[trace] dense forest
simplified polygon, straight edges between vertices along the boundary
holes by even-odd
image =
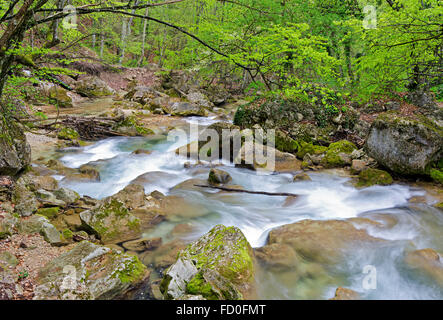
[[[442,299],[443,277],[443,190],[443,2],[435,0],[0,0],[0,300],[53,299],[241,300],[246,299]],[[272,160],[272,167],[259,161],[258,149]]]

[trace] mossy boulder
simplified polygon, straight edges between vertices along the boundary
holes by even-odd
[[[383,170],[376,169],[370,168],[368,168],[360,172],[359,176],[359,180],[357,184],[357,186],[364,187],[366,187],[374,185],[389,185],[393,183],[393,179],[389,173]]]
[[[214,168],[210,170],[208,178],[208,182],[211,184],[215,184],[215,185],[219,184],[223,184],[228,183],[232,180],[232,177],[226,172],[222,170],[216,169],[215,170]]]
[[[327,147],[323,146],[316,145],[302,141],[299,144],[299,148],[297,153],[297,157],[301,159],[303,159],[306,154],[315,155],[319,155],[325,153],[328,149]]]
[[[443,171],[438,169],[433,169],[435,168],[431,169],[430,170],[430,175],[433,180],[441,184],[443,184]]]
[[[206,234],[179,253],[177,261],[167,270],[161,284],[161,289],[166,299],[179,299],[186,295],[202,296],[206,299],[217,300],[237,300],[247,298],[253,288],[255,272],[253,250],[240,230],[235,227],[227,227],[218,224]]]
[[[46,208],[42,208],[37,210],[36,214],[44,216],[48,218],[49,219],[55,219],[57,216],[60,210],[60,208],[58,207],[50,207]]]
[[[15,205],[15,212],[24,217],[32,215],[39,207],[39,203],[34,193],[29,190],[24,180],[25,179],[20,178],[17,182],[14,188],[12,195],[12,201]]]
[[[396,173],[407,175],[428,175],[432,164],[439,161],[442,157],[443,145],[443,128],[431,120],[422,116],[409,117],[400,115],[394,112],[388,112],[380,115],[372,124],[365,146],[367,153],[385,167]]]
[[[322,165],[328,168],[339,167],[346,165],[350,165],[352,160],[351,157],[351,153],[355,150],[357,150],[357,148],[353,143],[346,140],[341,140],[330,144],[324,156],[321,161]]]
[[[149,276],[149,272],[136,256],[125,254],[120,251],[93,244],[87,241],[82,241],[72,249],[49,262],[48,264],[39,271],[37,279],[37,285],[35,289],[35,299],[40,300],[62,300],[66,299],[83,300],[95,300],[128,299],[133,297]]]
[[[299,143],[293,139],[287,134],[279,130],[277,130],[275,134],[275,148],[283,152],[293,153],[297,152],[297,151],[299,147]]]
[[[141,231],[141,225],[140,220],[129,212],[129,210],[122,201],[111,197],[104,200],[102,203],[90,210],[84,211],[79,214],[82,222],[83,228],[88,231],[94,233],[104,243],[114,243],[132,239],[138,237]]]
[[[30,146],[27,142],[25,134],[19,126],[11,119],[6,119],[4,115],[0,113],[0,175],[14,175],[28,166],[31,161],[31,150]]]
[[[89,76],[80,80],[75,84],[75,88],[76,92],[83,96],[91,98],[96,98],[108,96],[112,95],[116,92],[110,87],[102,80],[95,76]]]
[[[75,140],[79,139],[80,136],[77,131],[71,128],[67,127],[60,127],[58,132],[57,135],[58,138],[64,140]]]
[[[71,96],[69,95],[67,90],[61,87],[54,85],[49,88],[48,92],[48,96],[49,100],[52,104],[56,105],[61,108],[72,108],[73,106],[73,100]]]
[[[187,102],[183,102],[179,101],[181,102],[175,102],[173,103],[169,106],[163,106],[163,108],[164,112],[175,116],[180,116],[184,117],[191,116],[207,116],[208,112],[205,108],[199,105],[193,103]]]

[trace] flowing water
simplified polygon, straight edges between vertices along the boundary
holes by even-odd
[[[357,290],[365,299],[443,299],[443,289],[428,279],[421,278],[404,266],[403,260],[405,249],[432,248],[441,252],[443,248],[443,216],[441,211],[426,204],[409,204],[408,198],[425,195],[425,191],[405,185],[377,186],[361,189],[354,188],[349,179],[334,173],[309,173],[312,181],[292,182],[292,174],[279,174],[257,175],[254,171],[238,168],[228,163],[222,168],[232,176],[234,184],[240,185],[249,190],[295,193],[301,195],[295,203],[287,203],[286,198],[251,194],[219,192],[215,190],[204,192],[194,190],[172,189],[175,185],[192,178],[207,179],[209,168],[185,168],[184,163],[188,160],[175,154],[175,149],[189,141],[169,141],[163,136],[148,137],[122,137],[105,139],[87,147],[64,149],[61,159],[66,166],[75,168],[90,162],[98,166],[101,176],[101,182],[80,182],[63,179],[60,184],[75,190],[81,194],[100,199],[114,194],[141,175],[152,171],[154,179],[147,179],[144,184],[146,194],[158,189],[161,193],[184,196],[187,202],[198,206],[201,210],[163,222],[151,231],[147,231],[146,236],[162,236],[164,241],[172,240],[170,231],[178,224],[187,223],[192,225],[193,229],[186,237],[187,242],[196,239],[217,224],[239,227],[253,247],[265,246],[269,231],[275,227],[307,219],[323,220],[370,216],[374,219],[382,217],[395,217],[397,223],[388,228],[367,227],[369,235],[389,240],[376,247],[357,247],[337,265],[308,277],[299,277],[297,272],[275,272],[263,269],[258,272],[258,286],[259,298],[272,299],[326,299],[332,297],[336,288],[341,286]],[[364,269],[368,265],[376,267],[377,289],[364,289],[363,284],[365,276]],[[151,154],[131,154],[136,149],[152,150]],[[212,119],[203,119],[206,125],[212,123]]]

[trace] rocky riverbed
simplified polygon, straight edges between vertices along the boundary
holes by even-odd
[[[323,127],[313,124],[322,111],[309,112],[303,105],[276,114],[275,102],[263,105],[247,101],[224,90],[212,91],[200,88],[186,72],[173,72],[158,80],[150,70],[134,69],[114,82],[116,76],[86,77],[72,84],[76,92],[66,92],[60,87],[41,87],[62,109],[43,104],[37,107],[49,118],[29,126],[26,135],[12,124],[0,124],[7,137],[1,138],[0,177],[0,299],[395,299],[443,299],[443,230],[441,163],[443,137],[439,109],[417,116],[408,105],[391,106],[371,113],[353,108],[334,117]],[[192,144],[198,151],[204,147],[189,136],[190,123],[200,124],[200,133],[230,129],[246,134],[245,129],[276,129],[276,166],[268,172],[256,161],[246,164],[245,143],[231,150],[231,157],[201,161],[192,150]],[[173,129],[182,129],[187,135],[177,140],[167,139]],[[376,270],[376,288],[365,285],[371,270]],[[87,135],[101,135],[105,131],[108,137],[89,139]]]

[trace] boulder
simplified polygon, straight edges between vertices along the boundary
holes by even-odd
[[[79,201],[80,197],[78,193],[74,191],[63,187],[58,189],[53,192],[54,196],[58,199],[65,202],[66,204],[70,204],[75,203],[78,199]]]
[[[352,158],[351,157],[352,152],[358,148],[352,143],[346,140],[341,140],[330,144],[325,154],[320,163],[325,167],[330,168],[337,167],[341,167],[345,165],[351,165]]]
[[[19,214],[24,217],[32,215],[39,207],[39,203],[35,194],[28,189],[22,179],[19,179],[13,191],[12,196],[12,200],[15,205],[15,211]]]
[[[212,168],[209,173],[208,182],[211,184],[224,184],[230,182],[232,179],[232,177],[226,172],[222,170]]]
[[[79,167],[79,172],[86,177],[92,180],[99,181],[101,180],[99,171],[96,167],[86,164],[83,165]]]
[[[26,136],[19,126],[14,121],[8,120],[1,113],[0,115],[0,175],[14,175],[16,174],[30,164],[31,160],[31,150],[30,146],[26,140]]]
[[[70,92],[69,91],[61,87],[54,85],[49,88],[49,89],[47,93],[48,95],[49,100],[52,104],[56,105],[61,108],[72,108],[73,106],[73,101],[72,97],[68,94]]]
[[[160,97],[166,98],[168,97],[166,97],[154,89],[154,88],[146,86],[137,86],[130,90],[124,97],[125,99],[145,105],[149,103],[153,100],[157,98],[162,98]]]
[[[146,198],[144,190],[144,187],[138,184],[130,184],[114,195],[109,198],[115,199],[122,202],[127,208],[132,209],[140,207],[144,205]]]
[[[166,299],[179,299],[187,295],[201,296],[206,299],[219,300],[236,300],[247,298],[253,286],[255,272],[253,250],[239,228],[217,225],[206,234],[196,241],[192,243],[178,255],[177,261],[166,271],[161,284],[161,290]]]
[[[95,98],[113,95],[116,92],[112,88],[107,85],[104,81],[99,78],[95,76],[88,76],[76,82],[75,87],[76,92],[83,96],[90,98]]]
[[[55,195],[51,192],[47,191],[43,189],[40,189],[35,192],[35,195],[39,201],[43,203],[44,205],[65,207],[66,203],[64,201],[57,199]]]
[[[8,213],[1,213],[0,216],[0,240],[6,239],[14,233],[16,229],[19,224],[19,219],[16,217]]]
[[[300,259],[292,247],[286,244],[282,243],[275,243],[259,248],[255,249],[255,255],[259,262],[263,264],[268,268],[277,271],[282,271],[293,270],[299,262]]]
[[[214,107],[213,103],[209,100],[207,96],[200,91],[195,89],[192,89],[186,96],[187,100],[192,103],[196,105],[201,106],[207,109],[212,109],[210,108]]]
[[[35,190],[42,189],[49,191],[53,191],[57,189],[58,189],[58,181],[54,178],[51,176],[32,176],[31,180],[29,185],[31,189]]]
[[[110,197],[101,202],[98,206],[80,213],[80,217],[84,228],[88,231],[93,233],[104,243],[114,243],[123,241],[133,239],[139,236],[141,231],[141,224],[140,219],[130,213],[124,202],[121,201],[115,198]]]
[[[38,233],[43,236],[46,241],[53,245],[57,245],[61,244],[61,236],[54,225],[53,226],[46,217],[37,214],[21,221],[18,227],[20,233],[29,234]]]
[[[46,266],[41,269],[38,274],[34,300],[60,300],[64,299],[83,300],[99,300],[122,299],[132,298],[137,291],[148,277],[149,274],[145,266],[140,262],[136,256],[125,254],[120,251],[93,244],[87,241],[82,241],[72,249],[49,262]]]
[[[207,111],[202,107],[196,104],[187,102],[174,102],[169,106],[163,107],[163,110],[167,113],[176,116],[181,116],[185,117],[190,116],[207,116]]]
[[[379,163],[397,173],[408,175],[422,174],[429,174],[430,167],[433,162],[437,162],[442,158],[443,144],[443,129],[431,120],[421,116],[417,116],[413,118],[402,116],[394,112],[389,112],[380,115],[372,124],[365,146],[367,153]]]
[[[385,171],[377,169],[369,168],[367,168],[360,172],[359,176],[359,180],[357,184],[357,186],[362,187],[366,187],[374,185],[389,185],[393,183],[393,179],[389,173]]]

